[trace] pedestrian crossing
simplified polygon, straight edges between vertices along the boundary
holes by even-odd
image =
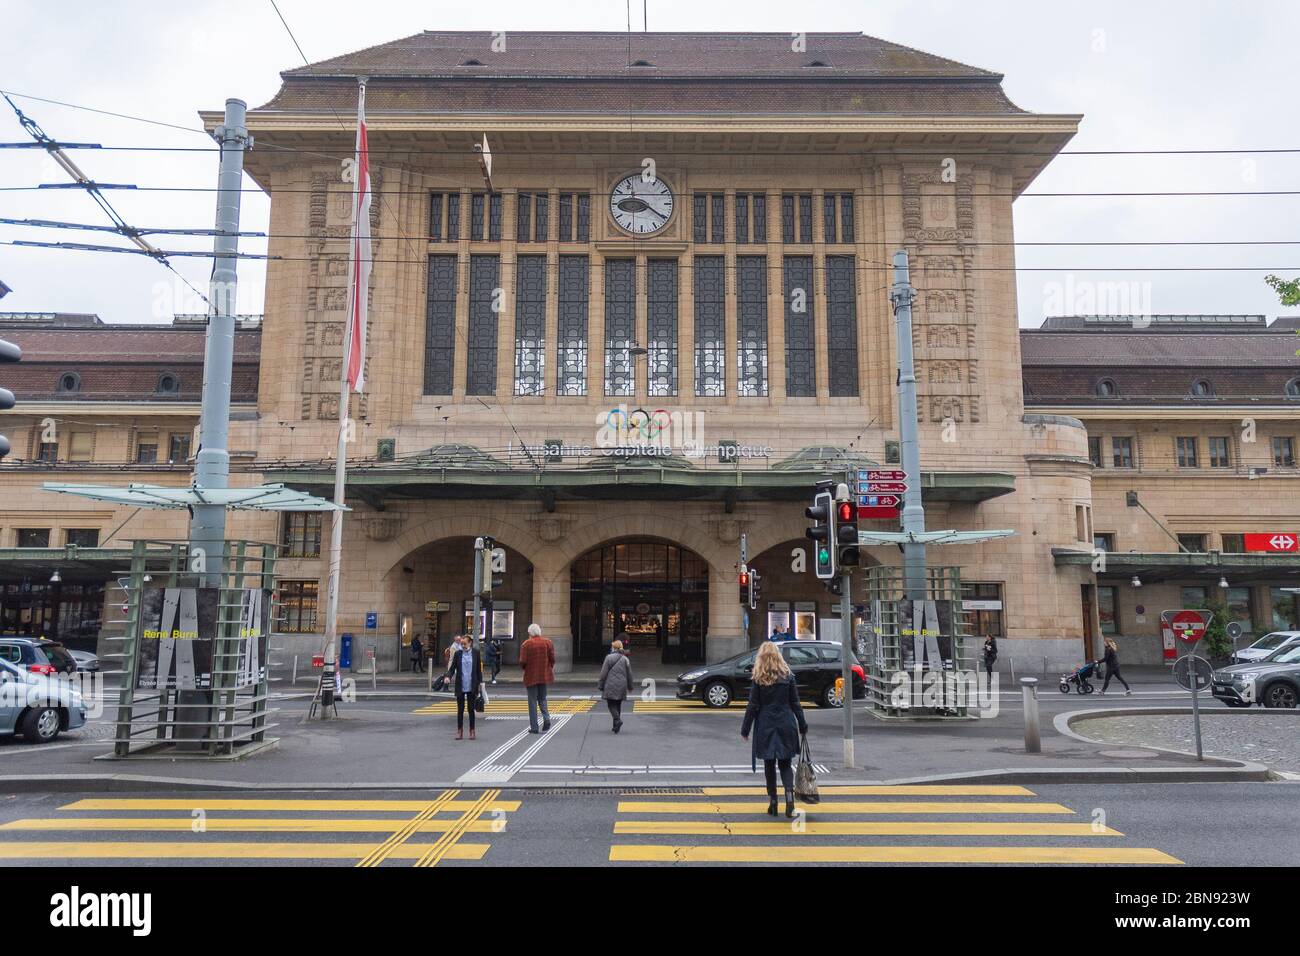
[[[1122,832],[1092,820],[1059,803],[1037,800],[1030,789],[1009,785],[822,786],[819,805],[798,804],[794,819],[766,817],[767,796],[763,787],[706,787],[688,797],[646,797],[627,795],[617,803],[609,861],[614,863],[903,864],[1129,864],[1138,865],[1177,864],[1183,862],[1157,849],[1128,845]]]
[[[87,798],[61,806],[56,816],[20,819],[0,824],[0,861],[102,861],[151,860],[186,861],[351,862],[364,868],[403,863],[427,867],[450,861],[483,862],[492,844],[483,838],[505,832],[507,815],[519,811],[521,801],[502,799],[500,789],[473,791],[446,789],[427,799],[338,799],[212,798],[200,794],[187,798]],[[268,833],[280,838],[260,841],[239,836]]]
[[[500,698],[489,695],[489,700],[481,717],[512,716],[528,716],[528,704],[526,698]],[[589,712],[597,702],[589,698],[575,699],[548,699],[548,709],[552,716],[564,714],[579,714]],[[456,716],[457,710],[455,699],[435,701],[411,712],[417,715],[442,716]]]

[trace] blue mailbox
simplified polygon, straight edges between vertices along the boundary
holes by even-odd
[[[341,668],[351,668],[352,659],[353,637],[352,633],[344,633],[341,638],[339,662]]]

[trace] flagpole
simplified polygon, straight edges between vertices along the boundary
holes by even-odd
[[[349,254],[347,287],[349,291],[341,363],[334,489],[333,502],[340,507],[345,504],[346,459],[350,417],[350,384],[348,378],[349,362],[352,350],[353,330],[358,295],[366,295],[368,290],[353,291],[357,266],[355,254]],[[339,507],[332,511],[325,630],[324,672],[321,689],[321,717],[327,719],[333,704],[336,671],[337,617],[341,566],[343,510]],[[360,126],[363,117],[367,77],[359,77],[358,124],[358,139],[355,154],[352,206],[352,241],[355,245],[358,226],[357,220],[361,187]]]

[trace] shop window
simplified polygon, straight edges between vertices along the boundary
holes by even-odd
[[[50,544],[50,528],[18,528],[17,533],[17,548],[48,548]]]
[[[321,512],[288,512],[284,515],[281,541],[284,557],[320,557],[323,517]]]
[[[282,580],[279,585],[278,601],[280,630],[287,633],[313,633],[318,631],[317,620],[317,611],[319,586],[317,581]]]
[[[1001,583],[972,583],[962,584],[962,607],[969,633],[974,637],[981,638],[993,637],[1000,638],[1005,636],[1004,620],[1003,592]]]
[[[91,548],[98,547],[99,541],[99,529],[95,528],[83,529],[70,528],[65,530],[65,544],[83,548]]]
[[[1274,587],[1269,589],[1272,614],[1272,630],[1293,630],[1300,629],[1300,595],[1296,595],[1278,587]]]
[[[1118,609],[1117,588],[1113,586],[1097,586],[1099,628],[1103,635],[1114,635],[1119,633],[1118,626]]]
[[[1177,437],[1175,440],[1176,460],[1179,468],[1198,468],[1198,462],[1197,437]]]
[[[1252,589],[1248,587],[1228,587],[1225,592],[1225,603],[1227,610],[1228,620],[1238,622],[1243,630],[1242,640],[1253,633],[1253,622]]]
[[[1231,466],[1229,437],[1221,436],[1212,436],[1207,439],[1209,456],[1209,463],[1211,468],[1227,468]]]

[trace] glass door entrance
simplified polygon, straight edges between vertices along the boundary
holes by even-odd
[[[633,541],[599,547],[575,561],[571,571],[572,589],[571,605],[575,660],[594,664],[602,661],[614,639],[622,640],[636,659],[674,664],[703,662],[707,614],[708,565],[694,553],[663,542]]]

